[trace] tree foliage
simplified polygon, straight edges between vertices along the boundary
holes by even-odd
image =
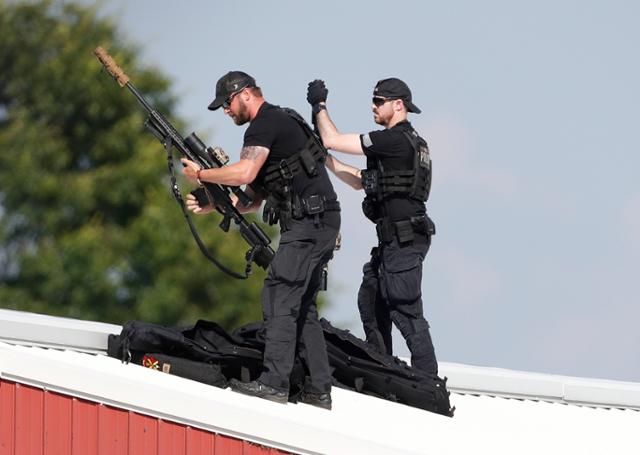
[[[175,101],[169,93],[170,81],[155,68],[143,68],[138,62],[138,49],[117,39],[117,29],[108,19],[100,18],[93,8],[55,1],[16,3],[0,0],[0,181],[0,305],[9,308],[120,323],[133,318],[166,324],[190,323],[199,317],[217,321],[228,328],[260,318],[260,294],[264,272],[256,267],[250,280],[240,281],[227,277],[205,260],[194,243],[180,211],[168,189],[166,155],[157,140],[143,130],[144,114],[131,94],[118,86],[103,70],[91,51],[100,44],[108,49],[133,80],[139,91],[179,126],[172,114]],[[236,232],[225,234],[215,226],[216,219],[196,220],[215,255],[236,270],[243,271],[246,245]]]

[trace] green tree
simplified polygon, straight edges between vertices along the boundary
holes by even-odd
[[[214,320],[229,328],[261,318],[260,295],[264,272],[256,266],[250,280],[236,281],[217,270],[201,254],[192,239],[182,215],[170,193],[164,151],[158,141],[143,130],[144,114],[131,93],[120,88],[103,70],[91,51],[100,44],[108,49],[133,80],[138,90],[179,127],[180,123],[171,115],[175,101],[169,92],[169,82],[157,68],[143,68],[137,61],[138,49],[118,39],[116,27],[107,19],[100,19],[93,8],[55,1],[17,3],[0,0],[0,181],[0,303],[1,307],[120,323],[133,318],[166,324],[190,323],[199,318]],[[243,271],[246,245],[236,232],[222,233],[211,216],[195,220],[215,255],[234,270]]]

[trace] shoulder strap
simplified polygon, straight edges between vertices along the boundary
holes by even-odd
[[[279,109],[288,115],[296,121],[300,125],[307,135],[309,137],[314,137],[321,146],[322,142],[318,136],[310,126],[298,112],[292,109],[284,107],[276,106]]]
[[[403,135],[407,138],[411,145],[411,146],[416,154],[419,151],[418,136],[416,131],[412,129],[411,132],[410,132],[406,130],[402,130]]]
[[[317,175],[316,170],[316,162],[323,162],[327,155],[327,151],[318,135],[314,132],[306,121],[293,109],[278,106],[274,106],[296,121],[306,134],[308,139],[304,147],[299,151],[288,158],[267,167],[264,178],[264,185],[267,187],[273,182],[281,179],[290,180],[296,175],[304,170],[308,175],[313,176]]]

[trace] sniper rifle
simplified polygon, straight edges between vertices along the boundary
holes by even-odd
[[[238,226],[241,236],[251,246],[245,257],[247,262],[244,275],[231,270],[219,262],[206,248],[190,218],[176,180],[173,165],[172,147],[176,149],[182,156],[196,163],[203,169],[218,168],[223,167],[229,160],[227,155],[219,148],[207,147],[193,132],[184,139],[164,116],[152,107],[135,88],[125,73],[102,47],[96,47],[94,53],[107,71],[118,83],[121,87],[127,87],[149,114],[144,126],[162,143],[166,150],[171,182],[172,193],[180,206],[195,240],[203,254],[221,270],[234,278],[245,279],[251,274],[251,263],[254,262],[264,269],[268,267],[276,252],[269,246],[271,240],[255,222],[249,224],[235,206],[229,193],[235,194],[241,204],[248,206],[252,200],[240,187],[221,185],[208,182],[203,182],[203,189],[209,202],[224,216],[219,226],[223,231],[228,232],[232,220]]]

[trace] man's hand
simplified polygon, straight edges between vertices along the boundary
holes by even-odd
[[[322,102],[326,102],[328,94],[328,90],[325,85],[324,81],[316,79],[308,84],[307,99],[308,103],[312,106],[314,106]]]
[[[181,161],[185,167],[183,168],[182,172],[185,177],[192,183],[197,184],[201,184],[198,181],[198,171],[201,169],[199,165],[194,162],[189,160],[185,158],[181,158]]]
[[[186,203],[187,209],[191,211],[195,214],[206,214],[212,212],[214,209],[210,204],[205,206],[201,206],[198,201],[197,197],[194,194],[190,193],[186,196]]]

